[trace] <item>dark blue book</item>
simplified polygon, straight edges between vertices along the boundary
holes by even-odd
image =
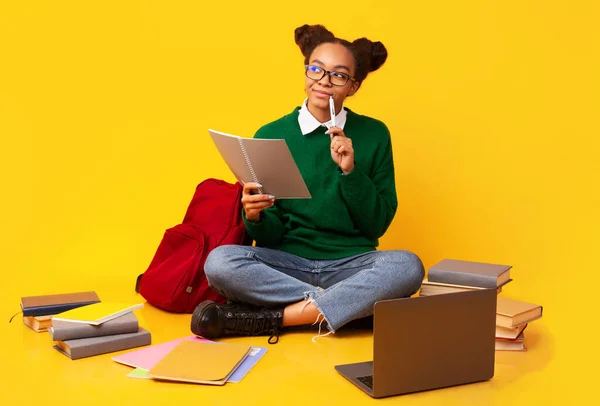
[[[23,316],[39,316],[59,314],[59,313],[79,307],[100,302],[98,295],[92,290],[87,292],[82,292],[24,297],[21,298],[21,305]]]

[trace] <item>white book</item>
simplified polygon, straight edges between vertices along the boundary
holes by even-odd
[[[248,182],[256,182],[262,185],[259,193],[269,194],[278,199],[290,199],[311,198],[310,193],[284,139],[269,139],[245,138],[209,129],[209,133],[217,149],[236,178],[242,185]]]
[[[89,305],[66,311],[52,317],[52,321],[63,321],[77,323],[82,323],[94,325],[99,325],[106,322],[133,311],[141,308],[145,305],[142,303],[132,305],[127,303],[105,302],[101,302]]]

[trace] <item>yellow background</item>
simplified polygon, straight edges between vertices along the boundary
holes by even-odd
[[[362,35],[385,43],[390,58],[346,105],[356,111],[383,120],[392,131],[400,208],[380,247],[384,249],[412,249],[428,267],[444,257],[511,264],[513,281],[501,295],[544,305],[544,318],[530,326],[530,352],[500,356],[503,374],[476,404],[574,401],[591,385],[598,360],[594,334],[598,238],[600,195],[598,191],[599,160],[598,1],[493,1],[487,0],[338,2],[54,1],[4,1],[0,3],[0,198],[1,309],[6,319],[19,309],[20,296],[95,289],[103,299],[137,300],[132,293],[135,277],[146,269],[165,229],[180,222],[197,183],[210,176],[234,181],[207,134],[207,127],[250,137],[258,127],[287,113],[303,100],[302,56],[293,41],[293,28],[306,23],[323,23],[337,35],[351,40]],[[16,322],[3,325],[0,337],[18,349],[5,348],[9,370],[18,371],[1,383],[18,395],[27,388],[41,397],[27,376],[36,365],[38,384],[51,375],[53,384],[78,391],[61,376],[90,377],[79,396],[104,404],[109,395],[94,383],[111,361],[79,361],[66,365],[62,355],[47,354],[50,343]],[[234,400],[260,399],[281,404],[312,401],[299,395],[285,402],[296,382],[306,387],[314,403],[337,404],[326,387],[349,389],[332,371],[333,361],[348,362],[366,350],[334,340],[337,346],[299,347],[319,370],[327,370],[329,380],[314,381],[310,372],[294,374],[294,366],[265,364],[270,380],[285,374],[285,384],[269,385],[257,373],[250,381],[264,386],[259,397],[250,387],[222,388]],[[122,397],[147,396],[158,401],[178,397],[196,402],[194,388],[154,386],[149,396],[120,371],[114,383]],[[188,316],[170,316],[146,307],[156,341],[188,334]],[[436,404],[440,391],[389,401]],[[301,357],[270,346],[268,355],[283,363]],[[346,400],[368,401],[359,391],[349,391]],[[466,387],[441,393],[474,394]],[[336,354],[331,360],[319,351]]]

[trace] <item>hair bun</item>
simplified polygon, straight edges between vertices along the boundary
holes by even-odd
[[[318,44],[327,41],[331,41],[335,39],[334,35],[322,25],[308,25],[306,24],[295,29],[295,43],[299,46],[302,53],[305,57],[309,56]]]
[[[368,72],[374,71],[380,68],[386,60],[388,55],[387,50],[383,44],[379,41],[373,42],[368,39],[363,37],[353,41],[352,45],[357,52],[365,62],[368,62],[366,67]]]
[[[381,41],[377,41],[372,43],[371,62],[371,71],[374,71],[378,69],[383,65],[386,60],[388,55],[387,50]]]

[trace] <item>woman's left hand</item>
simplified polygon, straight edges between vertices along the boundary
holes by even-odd
[[[354,169],[354,151],[351,139],[346,137],[342,129],[338,127],[332,127],[326,132],[330,135],[331,141],[330,145],[331,149],[331,155],[333,160],[340,168],[344,174],[347,174]]]

